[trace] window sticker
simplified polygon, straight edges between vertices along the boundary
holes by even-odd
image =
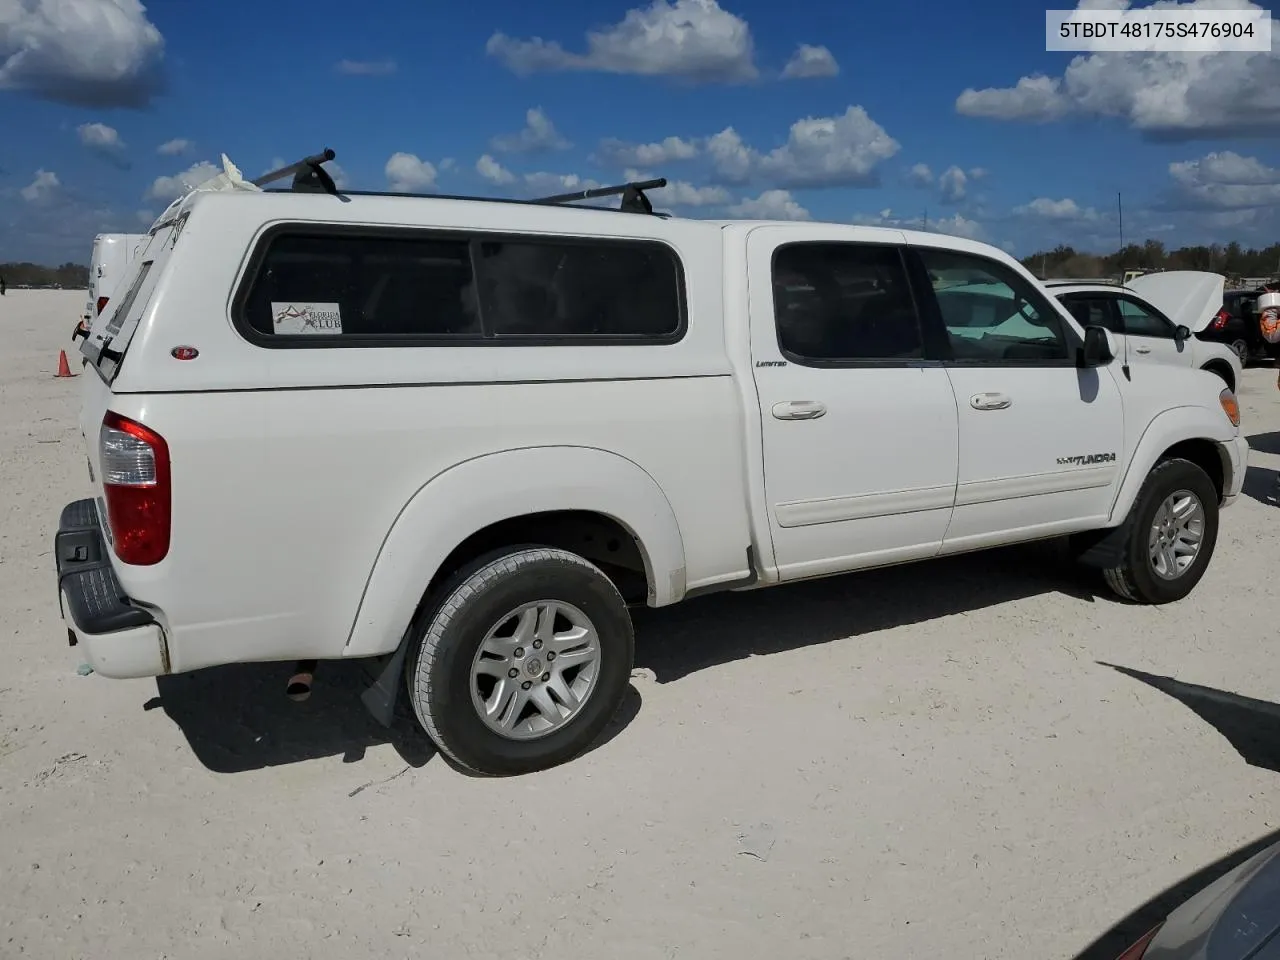
[[[271,302],[274,333],[278,335],[333,335],[342,333],[342,322],[339,302]]]

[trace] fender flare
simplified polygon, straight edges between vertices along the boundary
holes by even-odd
[[[427,586],[449,554],[471,535],[492,524],[529,514],[560,510],[584,510],[603,514],[622,524],[638,542],[650,588],[649,604],[659,606],[679,601],[685,595],[685,550],[674,511],[658,483],[638,464],[618,454],[591,447],[553,446],[524,448],[482,455],[447,469],[423,484],[400,510],[375,559],[342,655],[350,657],[377,656],[396,651]]]
[[[1147,476],[1163,453],[1178,443],[1193,440],[1211,441],[1219,445],[1229,442],[1234,438],[1232,429],[1225,417],[1206,407],[1187,405],[1165,410],[1152,419],[1144,431],[1131,457],[1109,516],[1110,525],[1122,523],[1132,507]],[[1220,445],[1217,454],[1223,459],[1224,476],[1229,487],[1231,480],[1231,462]]]

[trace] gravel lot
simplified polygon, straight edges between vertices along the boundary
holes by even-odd
[[[1114,957],[1145,917],[1132,914],[1191,875],[1278,829],[1274,788],[1280,763],[1280,685],[1273,645],[1276,604],[1260,575],[1280,562],[1276,507],[1267,501],[1280,461],[1280,409],[1273,369],[1249,370],[1242,394],[1246,431],[1255,440],[1246,493],[1226,514],[1211,571],[1189,600],[1159,609],[1119,604],[1050,543],[641,612],[634,691],[605,742],[579,761],[541,775],[509,780],[470,779],[438,759],[410,725],[383,731],[358,705],[359,669],[322,663],[312,700],[299,706],[283,697],[289,664],[237,667],[149,682],[81,676],[58,617],[50,544],[60,506],[89,489],[75,418],[80,381],[52,377],[85,294],[12,290],[0,302],[0,626],[7,650],[0,693],[0,957],[114,957],[575,957],[644,958]]]

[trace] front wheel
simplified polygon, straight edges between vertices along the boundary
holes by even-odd
[[[1212,480],[1198,465],[1184,459],[1170,459],[1158,463],[1148,476],[1126,522],[1121,563],[1103,571],[1110,588],[1125,599],[1146,604],[1165,604],[1187,596],[1203,576],[1214,551],[1218,530],[1218,496]]]
[[[461,765],[480,773],[499,776],[528,773],[554,766],[579,756],[603,731],[625,696],[634,656],[633,629],[625,603],[612,582],[588,560],[562,550],[531,546],[505,550],[479,559],[449,580],[411,644],[406,680],[416,716],[437,747]]]

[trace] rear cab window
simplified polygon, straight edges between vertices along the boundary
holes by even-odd
[[[449,233],[420,229],[333,228],[295,224],[274,228],[260,241],[238,291],[233,313],[237,329],[251,342],[267,347],[612,343],[644,344],[675,343],[685,334],[686,314],[682,267],[675,251],[660,241],[639,239],[589,239]]]
[[[157,225],[122,279],[114,297],[81,345],[81,352],[98,371],[108,383],[112,382],[119,370],[134,334],[163,272],[164,267],[186,222],[185,216]]]

